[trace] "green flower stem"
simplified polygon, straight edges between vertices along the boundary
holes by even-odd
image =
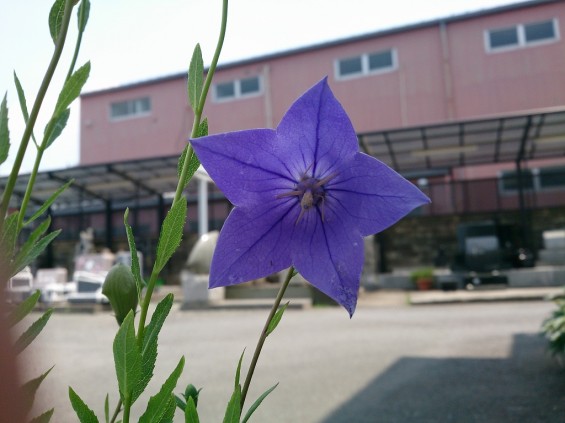
[[[27,206],[31,197],[32,192],[33,188],[37,175],[38,171],[43,155],[44,151],[45,151],[43,147],[44,143],[37,149],[37,155],[34,164],[33,169],[28,182],[22,203],[21,202],[20,212],[18,216],[17,229],[17,233],[19,233],[23,226],[23,221]]]
[[[247,393],[263,346],[268,334],[268,329],[271,322],[279,307],[285,292],[291,280],[295,273],[294,267],[291,267],[288,272],[286,277],[279,291],[271,309],[262,331],[257,344],[242,390],[241,399],[241,410],[243,408]]]
[[[0,229],[2,229],[5,217],[13,191],[35,124],[43,101],[59,61],[66,39],[67,32],[69,25],[72,11],[74,4],[74,0],[67,0],[65,4],[64,14],[60,31],[51,60],[45,74],[29,116],[12,169],[5,188],[0,205]]]
[[[79,52],[82,40],[83,32],[80,27],[80,25],[79,24],[79,29],[75,46],[75,48],[72,60],[65,80],[67,81],[71,76],[74,71],[74,67],[75,67]],[[86,13],[86,9],[83,4],[83,6],[79,11],[81,12],[78,18],[78,21],[81,22],[83,18],[84,13]]]
[[[219,37],[214,55],[210,66],[208,70],[201,95],[196,109],[191,132],[191,138],[195,138],[198,132],[206,99],[217,65],[223,45],[227,26],[228,6],[228,0],[223,0],[221,27]],[[179,180],[176,191],[173,204],[180,200],[185,187],[183,183],[187,175],[191,154],[192,156],[192,148],[189,144],[189,146],[183,168]]]
[[[110,421],[110,423],[115,423],[116,420],[121,410],[123,404],[121,398],[120,398],[117,405],[113,415]]]
[[[154,289],[158,276],[155,266],[154,265],[147,287],[145,295],[141,304],[140,311],[140,317],[138,329],[137,339],[138,345],[140,349],[143,344],[144,333],[145,329],[145,323],[149,306],[151,299],[152,293]]]

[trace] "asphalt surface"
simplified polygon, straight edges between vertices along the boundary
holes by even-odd
[[[555,306],[546,301],[473,303],[408,306],[402,296],[390,297],[362,302],[352,320],[343,309],[331,307],[288,310],[276,331],[267,341],[250,392],[247,407],[264,390],[280,381],[279,387],[265,400],[250,422],[295,422],[307,423],[446,422],[528,422],[565,423],[565,371],[547,354],[545,341],[539,334],[540,325]],[[267,310],[217,310],[183,311],[176,305],[161,333],[156,374],[147,391],[154,395],[183,354],[187,363],[176,392],[182,391],[188,382],[203,388],[198,406],[201,422],[221,422],[231,392],[236,364],[242,350],[246,347],[245,373]],[[36,376],[56,364],[38,393],[43,410],[55,405],[54,422],[77,422],[68,400],[69,385],[92,407],[102,422],[104,398],[109,391],[112,410],[118,399],[112,356],[112,342],[117,324],[109,313],[55,313],[45,330],[23,357],[29,377]],[[142,404],[149,398],[143,395],[133,411],[134,422],[143,411]]]

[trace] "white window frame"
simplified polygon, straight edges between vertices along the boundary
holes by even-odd
[[[488,53],[496,53],[510,51],[522,48],[538,46],[558,42],[560,39],[559,27],[557,18],[553,18],[551,19],[541,20],[517,24],[510,26],[495,28],[491,28],[484,31],[484,41],[485,51]],[[526,41],[525,26],[532,24],[544,23],[549,21],[553,24],[554,38],[535,41]],[[517,31],[518,40],[517,44],[507,46],[495,47],[491,47],[490,42],[490,32],[499,30],[510,29],[514,27]]]
[[[233,80],[229,81],[218,81],[213,87],[213,98],[214,102],[220,103],[243,99],[255,97],[259,96],[263,94],[263,83],[262,78],[259,74],[254,76],[248,76]],[[249,93],[241,94],[241,81],[243,80],[250,79],[255,77],[258,81],[258,91]],[[218,84],[224,84],[227,83],[234,83],[234,96],[226,97],[218,97],[216,88]]]
[[[110,103],[108,111],[109,116],[109,120],[113,122],[126,120],[138,118],[148,116],[151,114],[152,108],[152,102],[150,96],[145,96],[126,100],[114,101]],[[115,104],[128,103],[132,103],[144,100],[147,99],[149,104],[149,110],[145,111],[137,112],[121,116],[113,116],[112,111],[112,106]]]
[[[354,56],[342,57],[334,60],[334,72],[336,80],[348,80],[366,76],[383,74],[392,72],[398,69],[398,54],[396,48],[388,48],[390,49],[385,49],[368,53],[359,54]],[[371,70],[369,67],[369,56],[375,54],[383,53],[390,51],[393,64],[389,67]],[[343,60],[354,59],[357,58],[361,58],[361,70],[360,72],[343,75],[340,74],[340,62]]]

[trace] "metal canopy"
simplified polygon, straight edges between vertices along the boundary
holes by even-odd
[[[359,141],[362,150],[384,162],[407,177],[419,177],[446,174],[453,168],[470,165],[549,158],[565,156],[565,108],[536,111],[531,113],[382,131],[360,134]],[[52,208],[54,214],[75,213],[81,211],[107,210],[109,206],[115,209],[138,205],[154,205],[158,202],[167,202],[168,194],[176,189],[178,156],[174,156],[97,165],[81,166],[59,170],[46,171],[38,173],[31,201],[38,207],[46,200],[65,182],[74,178],[74,184],[62,194]],[[22,175],[17,181],[11,206],[15,208],[19,207],[30,175]],[[197,182],[193,180],[186,189],[189,194],[197,195]],[[208,175],[200,169],[195,176],[209,180]],[[0,177],[0,188],[4,190],[7,180]]]
[[[31,200],[32,205],[40,206],[62,185],[73,178],[73,184],[59,196],[51,210],[56,214],[73,213],[81,210],[86,211],[104,210],[109,204],[114,208],[136,205],[155,204],[160,201],[167,200],[176,189],[178,177],[177,170],[178,156],[85,166],[40,172],[37,176]],[[17,209],[23,198],[30,175],[23,175],[18,178],[14,191],[11,206]],[[200,168],[186,189],[188,193],[196,195],[197,189],[197,183],[193,179],[204,179],[210,181],[209,176]],[[0,178],[0,188],[4,189],[7,182],[7,177]]]
[[[448,173],[453,168],[470,165],[504,162],[511,162],[565,156],[565,108],[554,108],[525,114],[479,119],[400,129],[377,131],[358,135],[360,145],[363,151],[379,159],[406,176],[415,177]]]

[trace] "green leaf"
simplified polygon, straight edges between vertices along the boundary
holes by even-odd
[[[34,308],[37,302],[41,295],[41,290],[36,290],[33,294],[17,305],[17,307],[11,311],[8,317],[8,321],[11,328],[14,326],[26,317]]]
[[[40,224],[32,233],[18,252],[14,260],[14,272],[17,273],[39,256],[52,240],[58,236],[61,230],[57,230],[38,240],[39,237],[43,234],[50,224],[50,218],[48,217],[45,221]]]
[[[191,396],[189,397],[184,410],[185,419],[185,423],[200,423],[198,414],[194,401]]]
[[[24,91],[19,79],[14,71],[14,79],[20,105],[22,113],[23,114],[25,123],[27,124],[29,117],[25,95]],[[32,130],[31,138],[32,136],[33,141],[36,145],[37,147],[37,143],[34,135]]]
[[[196,44],[189,67],[188,76],[188,97],[193,111],[196,111],[201,97],[203,86],[203,81],[204,69],[201,49],[199,44]]]
[[[76,413],[79,419],[80,423],[98,423],[99,421],[95,413],[91,410],[71,387],[69,387],[69,396],[72,406]]]
[[[237,387],[240,383],[240,375],[242,362],[245,351],[245,348],[241,355],[237,366],[235,378],[235,387]]]
[[[89,61],[87,63],[75,71],[65,83],[59,95],[55,108],[51,122],[54,124],[58,121],[59,117],[71,104],[80,94],[81,91],[89,76],[91,66]]]
[[[237,385],[234,390],[227,407],[225,415],[222,423],[239,423],[241,414],[241,386]]]
[[[177,366],[162,386],[158,394],[150,398],[146,410],[139,420],[139,423],[160,422],[170,408],[172,402],[173,410],[175,405],[174,397],[172,393],[175,388],[183,369],[185,360],[183,355],[180,360]]]
[[[0,250],[3,252],[0,255],[0,269],[4,269],[2,273],[9,277],[13,276],[16,272],[14,272],[13,260],[14,253],[18,232],[18,219],[19,213],[15,212],[7,217],[1,230],[0,231]]]
[[[285,311],[289,304],[289,302],[287,302],[287,303],[277,310],[277,311],[270,322],[269,323],[267,331],[267,336],[271,334],[276,328],[280,322],[283,315]]]
[[[65,184],[56,190],[28,220],[24,222],[24,226],[28,225],[34,221],[44,213],[54,202],[59,196],[61,194],[75,181],[72,179]]]
[[[23,404],[24,410],[28,413],[32,408],[37,390],[42,382],[47,376],[53,368],[54,366],[40,376],[27,382],[22,386],[23,400]]]
[[[278,386],[278,383],[277,383],[262,394],[252,405],[246,414],[244,418],[241,423],[246,423],[254,412],[260,405],[265,398]]]
[[[104,405],[105,423],[109,423],[110,422],[109,405],[109,394],[107,394],[105,400]]]
[[[134,389],[133,394],[133,400],[134,402],[145,389],[152,378],[157,356],[158,336],[164,322],[172,307],[174,297],[173,294],[168,294],[164,299],[159,302],[151,318],[151,322],[147,325],[143,342],[141,353],[142,358],[141,375],[139,382]]]
[[[6,93],[0,105],[0,165],[7,159],[10,147],[8,120],[7,94],[7,93]]]
[[[56,0],[53,5],[50,11],[49,16],[49,27],[52,40],[56,44],[61,28],[63,20],[66,0]]]
[[[124,404],[133,404],[132,395],[133,389],[139,382],[142,370],[141,367],[142,362],[141,355],[136,339],[134,324],[134,314],[131,310],[122,323],[117,333],[113,343],[113,349],[115,365],[119,389],[121,398]]]
[[[208,134],[209,127],[208,126],[208,122],[207,118],[204,118],[202,122],[200,124],[198,129],[196,138],[207,136]]]
[[[135,240],[131,226],[128,224],[129,208],[126,208],[124,215],[124,225],[126,230],[127,238],[130,250],[131,258],[131,269],[136,283],[138,294],[138,300],[140,304],[142,302],[141,295],[143,287],[143,284],[141,276],[139,260],[136,247]]]
[[[49,148],[53,143],[61,134],[66,126],[70,115],[70,108],[67,108],[57,116],[54,116],[52,120],[48,124],[45,129],[45,136],[49,136],[45,144],[45,149]],[[49,131],[49,134],[46,133]]]
[[[175,203],[173,205],[167,214],[162,226],[157,248],[156,259],[154,267],[155,271],[158,273],[162,270],[168,261],[179,246],[183,235],[183,231],[186,219],[187,205],[185,198],[181,196],[181,199]]]
[[[49,423],[52,416],[54,412],[54,407],[46,412],[37,417],[32,419],[30,422],[31,423]]]
[[[88,21],[90,9],[90,1],[88,0],[82,0],[77,13],[77,21],[79,32],[84,32],[86,26]]]
[[[20,353],[38,336],[45,326],[47,322],[51,316],[53,309],[49,309],[37,320],[19,337],[14,346],[16,353]]]

